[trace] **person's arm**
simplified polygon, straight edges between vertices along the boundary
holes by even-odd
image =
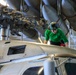
[[[64,40],[65,47],[68,47],[68,40],[66,36],[62,30],[61,31],[61,35],[63,42]]]
[[[44,44],[48,44],[47,43],[49,39],[49,30],[46,30],[44,36],[45,36],[44,40]]]

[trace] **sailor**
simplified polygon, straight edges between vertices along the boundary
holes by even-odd
[[[56,22],[51,22],[49,26],[48,25],[48,29],[46,29],[44,35],[45,33],[45,37],[44,42],[46,45],[49,39],[50,40],[50,44],[60,46],[64,46],[68,47],[68,40],[66,36],[62,30],[58,27]]]

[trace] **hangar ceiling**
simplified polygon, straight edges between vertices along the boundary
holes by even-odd
[[[75,31],[76,29],[76,24],[75,26],[76,22],[76,3],[75,5],[76,1],[74,0],[3,0],[7,2],[6,5],[7,5],[8,3],[10,8],[4,7],[2,7],[2,15],[7,17],[3,19],[9,18],[12,21],[8,21],[9,25],[11,22],[10,29],[13,32],[12,30],[15,30],[15,33],[19,31],[21,31],[26,35],[31,38],[35,38],[34,39],[38,37],[39,33],[42,35],[44,35],[44,32],[45,30],[48,26],[50,22],[54,21],[58,23],[60,28],[64,31],[64,32],[66,35],[69,31],[66,21],[66,19],[69,23],[70,27],[74,29]],[[29,30],[31,30],[33,34],[34,35],[31,35]],[[2,21],[1,24],[3,24]],[[44,22],[45,24],[42,23]],[[4,24],[3,26],[5,26]],[[12,8],[14,9],[11,9]],[[14,25],[15,24],[17,25]]]

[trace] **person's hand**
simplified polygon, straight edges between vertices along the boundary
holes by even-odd
[[[68,47],[68,43],[65,43],[65,47]]]
[[[64,47],[68,47],[68,43],[63,44],[63,43],[59,46]]]
[[[48,41],[44,40],[44,44],[47,44],[47,42]]]

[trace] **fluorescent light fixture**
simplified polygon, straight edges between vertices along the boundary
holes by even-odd
[[[0,4],[1,4],[5,6],[8,4],[3,0],[0,0]]]

